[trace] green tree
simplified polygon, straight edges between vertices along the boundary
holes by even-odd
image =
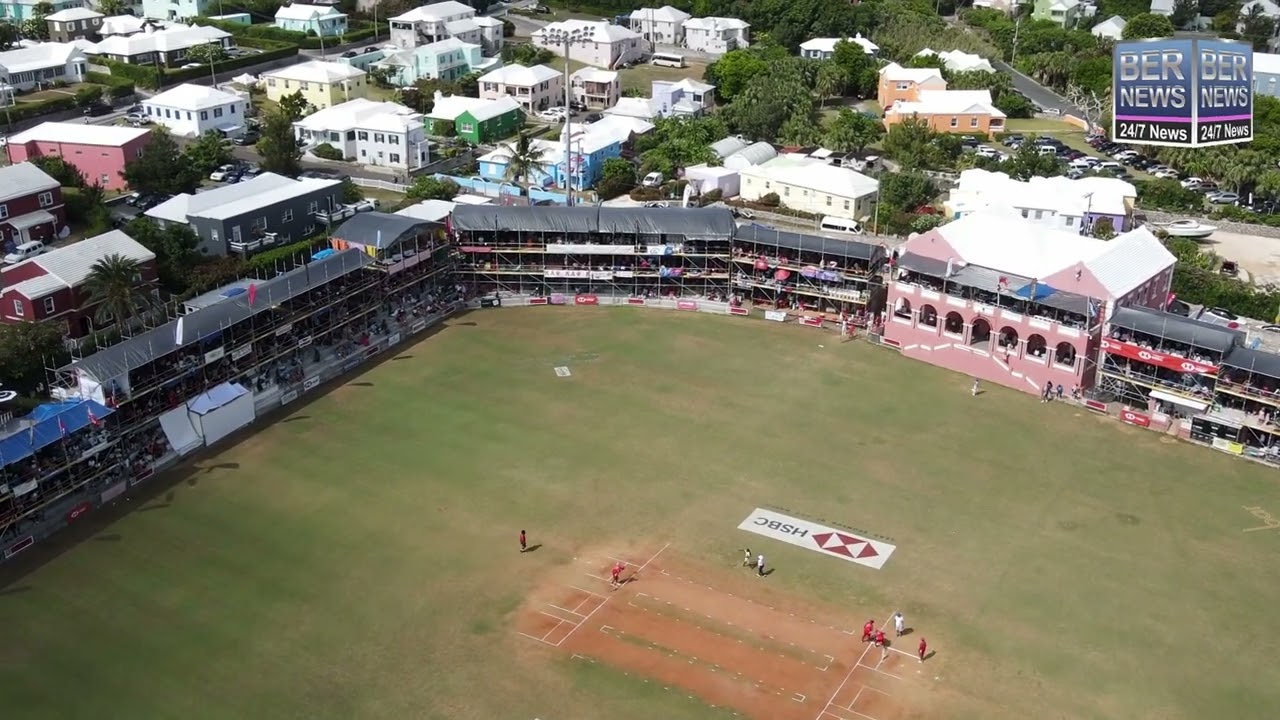
[[[1001,169],[1012,178],[1025,181],[1035,177],[1052,177],[1062,175],[1063,171],[1062,165],[1055,155],[1042,155],[1034,142],[1034,136],[1029,136],[1012,155],[1009,159],[1000,164]]]
[[[342,202],[345,204],[353,204],[365,199],[365,191],[349,177],[342,180]]]
[[[1091,236],[1104,241],[1112,239],[1117,235],[1113,222],[1109,217],[1101,217],[1094,222],[1090,232]]]
[[[848,84],[849,78],[847,72],[840,66],[832,62],[828,61],[823,63],[818,72],[815,84],[815,93],[819,97],[820,105],[825,107],[826,101],[831,98],[842,96]]]
[[[155,298],[140,285],[141,274],[139,262],[115,253],[101,258],[94,262],[85,281],[84,286],[89,304],[93,306],[95,323],[102,326],[112,321],[125,327],[137,316],[153,308]]]
[[[105,203],[105,193],[101,185],[94,184],[77,187],[64,187],[63,194],[68,220],[73,224],[83,229],[86,235],[95,235],[106,231],[111,226],[111,216],[109,208]]]
[[[875,59],[867,55],[861,46],[852,42],[842,41],[837,43],[830,62],[841,68],[845,79],[844,93],[863,99],[876,97],[879,79],[879,67]]]
[[[600,179],[596,186],[597,193],[603,198],[613,198],[627,193],[637,185],[637,178],[635,166],[629,161],[623,158],[609,158],[603,163]]]
[[[411,200],[453,200],[460,192],[460,188],[453,180],[441,179],[428,175],[421,175],[416,177],[406,193],[406,197]]]
[[[44,155],[31,158],[27,160],[59,182],[59,185],[65,188],[83,188],[86,184],[86,179],[79,169],[58,155]]]
[[[730,129],[753,139],[769,141],[777,139],[784,124],[793,117],[812,112],[812,96],[794,59],[790,58],[772,64],[768,72],[751,79],[740,95],[734,101],[721,110],[721,115]]]
[[[936,187],[928,177],[918,172],[886,173],[880,180],[879,205],[896,212],[912,213],[921,206],[929,204],[937,195],[938,191]]]
[[[1159,179],[1137,183],[1139,203],[1144,207],[1160,210],[1172,211],[1176,212],[1202,209],[1204,202],[1203,196],[1199,193],[1185,189],[1175,180]]]
[[[108,17],[114,17],[128,14],[130,6],[123,0],[98,0],[96,3],[97,11]]]
[[[722,101],[729,102],[742,92],[753,78],[767,72],[768,64],[759,54],[748,49],[739,49],[728,52],[716,61],[708,65],[704,73],[704,80],[716,86],[717,94]]]
[[[1129,20],[1122,32],[1122,39],[1129,40],[1172,37],[1176,29],[1168,16],[1148,12],[1136,16]]]
[[[0,325],[0,377],[4,378],[5,388],[26,395],[34,394],[47,380],[45,370],[48,366],[61,366],[68,358],[63,335],[66,325],[56,322],[31,323],[24,322]]]
[[[286,112],[282,102],[281,109],[268,113],[260,129],[260,137],[256,146],[261,158],[261,167],[263,171],[289,176],[296,176],[301,170],[302,151],[297,145],[291,117]]]
[[[301,90],[281,97],[279,103],[279,113],[283,115],[290,123],[294,122],[305,116],[311,107],[307,100],[303,96]]]
[[[219,43],[208,43],[201,45],[193,46],[187,50],[186,58],[188,62],[210,65],[220,62],[226,58],[226,54],[224,49]]]
[[[534,143],[533,138],[526,133],[520,133],[513,142],[506,144],[505,150],[508,157],[508,161],[505,174],[507,179],[519,182],[523,181],[527,182],[535,174],[545,171],[547,166],[544,159],[547,154],[545,149]]]
[[[1097,15],[1106,18],[1118,15],[1127,20],[1149,12],[1151,5],[1150,0],[1100,0]]]
[[[1172,25],[1176,28],[1185,28],[1189,26],[1191,22],[1197,18],[1199,14],[1199,0],[1175,0],[1172,12],[1169,17]]]
[[[32,17],[22,22],[20,27],[21,35],[26,38],[31,40],[46,41],[50,38],[48,25],[46,21],[46,17],[56,12],[51,2],[43,1],[35,4],[32,8]]]
[[[197,251],[199,239],[191,228],[185,225],[169,223],[162,229],[144,215],[132,220],[124,229],[129,236],[155,254],[161,285],[170,292],[178,295],[187,290],[190,284],[190,274],[200,259]]]
[[[636,150],[640,158],[642,172],[661,172],[667,177],[674,177],[678,168],[699,164],[717,164],[721,159],[711,150],[710,145],[728,135],[728,130],[724,122],[717,116],[698,117],[675,117],[660,119],[655,123],[655,129],[636,141]]]
[[[201,173],[184,161],[183,155],[174,139],[164,127],[157,127],[150,132],[150,140],[140,156],[126,163],[122,176],[133,190],[138,192],[171,195],[193,192],[203,178]]]
[[[230,143],[217,131],[210,130],[202,135],[193,143],[186,148],[183,154],[187,164],[204,178],[215,169],[232,161],[233,157]]]
[[[1252,44],[1255,50],[1262,52],[1266,51],[1271,38],[1275,35],[1277,20],[1267,14],[1260,4],[1253,4],[1241,18],[1241,37]]]
[[[883,144],[884,153],[896,161],[905,170],[943,169],[954,166],[962,151],[959,138],[951,135],[934,132],[925,121],[915,118],[909,118],[893,125],[886,134]]]
[[[822,144],[829,149],[843,152],[854,151],[859,153],[884,135],[884,126],[879,120],[843,107],[829,124],[823,137]]]

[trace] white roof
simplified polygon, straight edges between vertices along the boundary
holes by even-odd
[[[578,70],[571,75],[571,80],[580,80],[584,82],[601,83],[609,83],[616,82],[619,77],[619,73],[615,71],[610,71],[588,66]]]
[[[0,53],[0,66],[11,74],[60,66],[64,66],[74,58],[85,60],[84,53],[76,44],[47,42],[26,46]]]
[[[920,83],[932,79],[943,80],[940,70],[936,68],[905,68],[895,63],[891,63],[880,70],[880,74],[884,76],[888,81],[897,82],[911,82]]]
[[[1046,227],[998,208],[968,215],[941,226],[937,230],[963,262],[1032,279],[1043,279],[1082,263],[1107,290],[1112,300],[1121,297],[1172,265],[1175,259],[1149,231],[1143,228],[1127,232],[1109,241],[1099,240],[1070,231]]]
[[[1064,177],[1035,177],[1025,182],[1013,179],[1004,173],[975,169],[961,171],[957,186],[951,193],[948,205],[953,211],[966,212],[997,205],[1018,208],[1047,210],[1063,215],[1081,217],[1087,212],[1121,216],[1129,214],[1131,205],[1138,193],[1134,185],[1116,178],[1089,177],[1074,180]]]
[[[632,20],[639,20],[646,21],[651,20],[655,22],[675,22],[680,23],[691,18],[690,14],[670,6],[664,6],[660,8],[643,8],[632,11],[630,16]]]
[[[1117,15],[1111,17],[1095,26],[1091,31],[1095,36],[1118,37],[1123,30],[1127,23],[1123,17]]]
[[[475,120],[481,122],[515,111],[522,110],[520,105],[512,96],[504,96],[495,100],[482,101],[483,104],[467,109]]]
[[[342,181],[334,179],[306,178],[295,180],[272,173],[263,173],[247,181],[195,194],[181,194],[146,211],[146,215],[175,222],[187,223],[190,216],[221,220],[231,218],[321,189],[338,185]]]
[[[434,222],[441,222],[452,213],[455,206],[454,202],[433,199],[423,201],[417,204],[401,209],[393,214]]]
[[[183,84],[144,100],[142,104],[174,108],[185,110],[199,110],[223,106],[237,102],[248,102],[244,97],[215,88],[191,84]]]
[[[477,13],[472,7],[452,0],[421,6],[393,18],[390,20],[403,22],[438,21],[457,16],[473,16]]]
[[[135,128],[120,126],[88,125],[82,123],[60,122],[46,122],[37,126],[11,136],[7,139],[10,144],[23,144],[32,141],[101,146],[119,147],[131,141],[149,134],[150,130],[143,128]]]
[[[494,101],[470,97],[453,95],[445,96],[437,90],[435,95],[433,108],[426,116],[433,119],[452,121],[468,110],[474,110]]]
[[[366,72],[352,66],[333,62],[317,61],[310,61],[289,66],[261,74],[263,78],[269,77],[302,82],[313,82],[323,84],[330,84],[365,76]]]
[[[28,195],[34,192],[59,187],[59,182],[30,162],[22,162],[17,164],[0,167],[0,201],[5,201]]]
[[[657,113],[650,98],[621,97],[614,106],[605,110],[604,114],[630,117],[651,120]]]
[[[140,263],[155,259],[155,254],[120,230],[113,230],[76,243],[59,247],[25,262],[37,265],[48,274],[17,283],[13,289],[28,298],[37,298],[62,287],[76,287],[88,278],[95,263],[109,255],[118,255]]]
[[[1254,53],[1253,58],[1253,69],[1255,73],[1262,73],[1267,74],[1280,75],[1280,54]]]
[[[738,172],[732,169],[720,166],[710,166],[702,164],[686,167],[684,178],[693,180],[717,179],[738,174]]]
[[[291,20],[308,21],[320,18],[335,17],[342,17],[346,15],[333,7],[301,4],[293,4],[279,7],[274,16],[277,20]]]
[[[602,21],[588,21],[575,19],[549,23],[533,33],[534,39],[545,44],[554,44],[554,38],[564,35],[571,35],[581,38],[583,42],[590,42],[610,44],[617,41],[641,38],[640,34],[627,28]]]
[[[99,33],[104,36],[129,34],[140,31],[147,23],[152,21],[130,15],[122,15],[104,18]]]
[[[86,20],[105,17],[104,15],[88,8],[78,7],[65,9],[46,16],[45,20],[57,22],[64,22]]]
[[[750,27],[749,23],[737,18],[715,17],[705,17],[701,18],[692,18],[684,21],[683,26],[686,30],[691,29],[697,29],[713,31],[726,30],[742,30]]]
[[[915,57],[934,56],[942,60],[944,67],[954,72],[971,72],[976,71],[995,72],[994,68],[988,60],[976,54],[967,53],[957,50],[938,52],[927,48],[917,53]]]
[[[560,76],[560,73],[553,69],[544,65],[537,65],[530,67],[517,64],[511,64],[496,69],[480,77],[477,81],[481,83],[487,82],[524,87],[530,87],[553,79]]]
[[[456,196],[453,200],[456,205],[489,205],[494,204],[495,198],[480,195],[464,193]]]
[[[891,114],[904,115],[918,114],[922,115],[943,114],[984,114],[999,118],[1005,117],[1004,113],[994,107],[990,92],[985,90],[979,91],[925,90],[919,92],[919,100],[912,102],[899,101],[886,111]]]
[[[380,102],[362,98],[358,98],[320,110],[295,122],[293,126],[315,131],[327,131],[366,130],[404,133],[423,126],[423,116],[407,107],[393,102]]]
[[[726,165],[730,159],[736,160],[733,164],[739,168],[764,164],[778,157],[778,151],[768,143],[761,141],[735,151],[725,158]]]
[[[674,89],[701,94],[704,94],[715,89],[714,85],[709,84],[698,81],[691,78],[685,78],[673,84]],[[656,84],[663,81],[655,81]]]
[[[865,53],[873,54],[879,51],[879,46],[859,34],[852,38],[813,38],[801,44],[800,49],[808,51],[818,51],[824,53],[833,53],[840,42],[848,42],[856,44],[863,48]]]
[[[94,54],[129,56],[152,52],[169,52],[218,42],[231,37],[230,33],[208,26],[174,25],[160,30],[149,30],[128,36],[114,35],[105,38],[95,45]]]
[[[453,35],[459,35],[477,31],[479,30],[479,25],[474,18],[465,18],[451,21],[445,23],[446,31]]]
[[[729,136],[715,142],[710,145],[710,149],[719,157],[723,159],[749,146],[749,142],[738,136]]]
[[[755,177],[790,186],[852,199],[864,197],[875,193],[879,186],[878,181],[848,168],[840,168],[819,160],[798,155],[782,155],[758,165],[753,165],[740,170],[740,175]]]

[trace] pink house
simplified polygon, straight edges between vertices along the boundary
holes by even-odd
[[[18,163],[39,157],[58,156],[79,170],[89,184],[97,183],[107,190],[123,189],[127,185],[121,175],[127,162],[140,156],[150,139],[150,131],[146,129],[112,126],[103,126],[79,123],[47,122],[13,135],[8,139],[7,150],[10,163]]]
[[[1046,385],[1091,388],[1095,377],[1104,321],[1115,308],[1130,305],[1160,308],[1167,298],[1175,259],[1148,230],[1136,229],[1105,242],[1036,224],[1006,210],[979,211],[911,239],[902,247],[889,282],[884,341],[909,356],[990,382],[1038,394]]]

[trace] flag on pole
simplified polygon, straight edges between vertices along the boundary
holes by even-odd
[[[998,287],[1001,292],[1007,291],[1009,283],[1009,278],[1006,276],[1000,276],[998,279]]]
[[[183,316],[178,319],[175,330],[175,336],[174,341],[176,346],[180,347],[183,345],[184,335],[184,328],[185,316]]]
[[[67,429],[61,416],[58,416],[58,426],[60,431],[60,435],[65,438],[67,435]]]
[[[947,278],[951,277],[954,273],[954,258],[949,258],[947,262],[946,271],[946,276]]]
[[[250,307],[252,307],[256,299],[257,292],[256,283],[251,283],[247,291],[247,296],[248,302]]]
[[[1092,298],[1088,298],[1088,312],[1090,320],[1097,319],[1101,311],[1101,307],[1099,303]]]

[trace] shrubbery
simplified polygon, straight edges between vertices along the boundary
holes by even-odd
[[[322,235],[268,250],[253,256],[249,259],[247,265],[250,270],[273,270],[282,265],[292,266],[301,261],[309,261],[311,255],[327,246],[327,236]]]
[[[282,29],[270,24],[258,24],[248,25],[205,17],[196,17],[191,20],[192,24],[214,27],[229,33],[239,41],[248,38],[290,43],[306,49],[320,49],[322,45],[319,37],[313,32],[306,33]],[[323,45],[327,47],[363,42],[374,37],[375,29],[372,23],[355,21],[350,23],[351,30],[343,35],[325,37]]]
[[[345,159],[343,151],[327,143],[323,143],[313,148],[311,152],[316,156],[323,159],[335,161],[341,161]]]

